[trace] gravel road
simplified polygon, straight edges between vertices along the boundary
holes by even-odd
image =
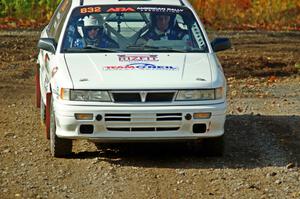
[[[36,46],[39,32],[33,31],[0,31],[0,113],[0,192],[0,198],[72,198],[76,199],[89,198],[221,198],[227,199],[236,198],[258,199],[269,198],[300,198],[300,73],[296,66],[300,61],[300,33],[244,32],[218,32],[218,36],[229,36],[233,43],[233,49],[219,54],[228,80],[228,99],[229,107],[225,130],[226,149],[224,157],[209,157],[198,154],[186,144],[173,144],[169,143],[153,144],[123,144],[97,149],[93,144],[86,141],[75,141],[74,146],[74,154],[70,158],[58,159],[50,156],[49,145],[39,118],[39,110],[35,108],[34,71],[37,53]]]

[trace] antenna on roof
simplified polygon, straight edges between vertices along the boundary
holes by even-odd
[[[80,0],[80,5],[82,6],[84,2],[84,0]]]

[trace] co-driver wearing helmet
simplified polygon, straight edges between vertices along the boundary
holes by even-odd
[[[74,43],[74,47],[81,48],[87,47],[88,46],[92,46],[102,48],[118,48],[119,46],[114,40],[108,37],[105,33],[103,23],[100,23],[98,18],[97,20],[97,18],[93,16],[88,16],[90,17],[85,17],[83,20],[84,24],[83,29],[83,38],[76,39]]]
[[[150,30],[149,30],[143,35],[141,37],[137,42],[139,44],[145,43],[149,40],[183,40],[188,42],[190,39],[187,31],[186,31],[182,29],[176,24],[175,15],[173,14],[160,13],[154,14],[152,13],[150,17],[151,17],[151,25]]]

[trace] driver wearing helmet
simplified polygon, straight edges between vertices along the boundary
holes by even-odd
[[[144,43],[148,41],[149,40],[183,40],[188,42],[190,39],[187,31],[184,30],[180,28],[176,22],[176,18],[175,20],[176,15],[172,14],[164,13],[153,13],[150,15],[151,25],[150,30],[147,31],[138,41],[138,43]]]
[[[91,15],[91,16],[83,18],[84,26],[82,27],[83,37],[76,40],[75,39],[74,47],[81,48],[83,48],[88,46],[92,46],[102,48],[117,48],[120,46],[114,40],[107,36],[104,30],[104,23],[102,19],[100,24],[99,20],[96,17]]]

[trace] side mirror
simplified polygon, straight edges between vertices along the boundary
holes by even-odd
[[[45,50],[54,54],[56,52],[56,48],[57,46],[56,41],[52,38],[41,38],[38,43],[38,48],[44,50]]]
[[[215,52],[222,51],[228,49],[232,48],[231,47],[231,43],[229,39],[227,38],[218,38],[214,39],[211,43],[212,47],[214,51]]]

